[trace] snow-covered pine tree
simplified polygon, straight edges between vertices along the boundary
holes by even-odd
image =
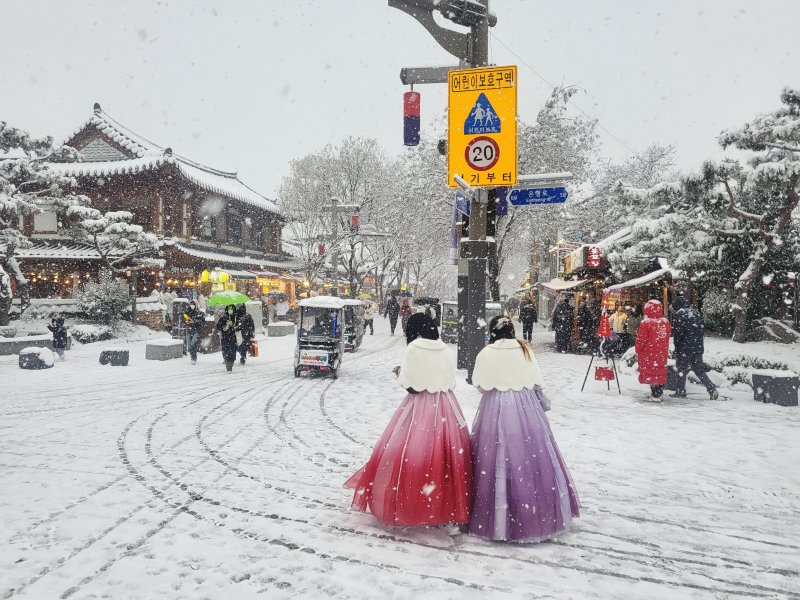
[[[755,153],[745,168],[735,164],[707,165],[706,178],[721,185],[723,189],[719,200],[726,205],[727,212],[737,221],[738,227],[724,232],[725,235],[748,238],[754,246],[747,265],[735,284],[736,300],[733,311],[735,321],[733,339],[739,342],[746,341],[748,311],[754,290],[762,284],[762,275],[771,250],[784,244],[786,236],[794,225],[792,215],[800,201],[800,90],[786,87],[779,96],[783,106],[772,112],[757,117],[739,129],[726,131],[720,135],[719,142],[725,148],[732,146]]]
[[[16,281],[24,310],[28,296],[28,282],[21,270],[15,255],[16,250],[31,244],[22,229],[22,217],[50,210],[62,217],[69,208],[86,205],[88,201],[87,197],[69,193],[75,183],[73,179],[57,175],[48,170],[44,163],[49,160],[75,159],[75,151],[67,146],[54,151],[51,138],[34,139],[26,132],[0,121],[0,326],[8,324],[11,301],[11,277]]]

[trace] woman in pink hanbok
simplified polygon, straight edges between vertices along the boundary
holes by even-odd
[[[399,370],[399,382],[408,392],[378,441],[368,462],[346,482],[345,486],[355,490],[352,506],[361,511],[369,510],[386,525],[399,526],[462,524],[468,522],[471,505],[472,465],[469,434],[461,409],[453,393],[455,385],[455,369],[450,351],[440,339],[434,322],[427,314],[417,313],[410,317],[406,328],[407,350]]]

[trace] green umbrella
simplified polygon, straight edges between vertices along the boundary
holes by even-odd
[[[206,305],[211,307],[218,306],[225,306],[235,304],[242,304],[251,300],[248,296],[236,291],[224,291],[215,293],[208,297],[206,301]]]

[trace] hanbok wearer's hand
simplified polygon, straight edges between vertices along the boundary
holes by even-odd
[[[534,390],[537,392],[541,393],[542,392],[542,388],[541,385],[537,384],[534,385]]]
[[[392,371],[398,379],[400,372],[401,368],[398,364]]]

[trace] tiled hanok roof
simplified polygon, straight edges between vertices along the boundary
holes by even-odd
[[[160,146],[137,134],[112,118],[102,110],[99,104],[95,104],[93,116],[80,128],[69,137],[68,142],[85,129],[93,127],[136,157],[120,160],[62,163],[49,163],[50,168],[60,173],[71,176],[105,176],[124,173],[132,173],[158,168],[167,163],[174,164],[185,178],[206,191],[243,202],[279,215],[280,210],[275,201],[266,198],[239,180],[237,173],[217,170],[172,152],[170,148]]]

